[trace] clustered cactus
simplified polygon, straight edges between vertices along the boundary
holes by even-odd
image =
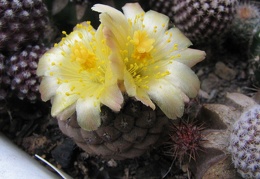
[[[234,15],[235,7],[236,0],[224,0],[202,1],[203,0],[196,1],[192,1],[188,0],[184,1],[178,0],[174,0],[174,24],[184,32],[188,37],[197,41],[203,40],[208,41],[218,38],[227,31],[228,27],[232,20]]]
[[[36,75],[36,70],[38,65],[38,61],[41,56],[44,52],[48,50],[48,48],[43,45],[33,45],[35,46],[28,45],[23,51],[15,53],[7,59],[7,63],[6,65],[7,69],[7,73],[11,79],[11,83],[10,87],[12,91],[13,91],[15,96],[22,100],[26,99],[32,102],[35,102],[36,100],[40,100],[39,85],[39,80],[37,76]]]
[[[151,8],[170,16],[175,26],[179,28],[183,33],[193,41],[198,42],[198,43],[211,41],[224,35],[227,31],[232,20],[235,12],[235,6],[237,2],[236,0],[175,0],[171,1],[172,5],[169,1],[165,0],[166,1],[162,1],[156,2],[151,1]]]
[[[48,21],[47,14],[47,9],[44,3],[40,0],[0,0],[0,51],[6,53],[18,51],[23,47],[29,44],[32,44],[40,40],[41,37],[43,36],[44,30]]]
[[[43,41],[44,37],[44,33],[49,22],[47,14],[47,9],[44,2],[41,0],[0,0],[0,68],[0,97],[7,102],[9,97],[15,97],[22,100],[25,99],[34,102],[39,99],[39,94],[38,89],[39,81],[35,71],[36,71],[38,61],[40,57],[47,49],[41,45],[37,45]]]
[[[260,178],[260,105],[256,105],[251,107],[243,113],[239,119],[234,123],[230,138],[230,144],[229,149],[232,155],[232,160],[237,170],[243,178]]]

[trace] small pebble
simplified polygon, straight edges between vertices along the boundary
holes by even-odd
[[[228,67],[222,62],[217,62],[215,66],[215,74],[222,79],[230,81],[231,80],[235,79],[237,72],[234,70]]]
[[[112,167],[117,167],[118,166],[117,162],[113,159],[112,159],[107,162],[107,166]]]

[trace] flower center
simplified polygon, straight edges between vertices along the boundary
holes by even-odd
[[[132,56],[134,58],[141,61],[148,60],[146,59],[151,58],[151,54],[150,54],[153,48],[154,48],[153,44],[155,41],[154,39],[150,39],[148,36],[147,32],[143,30],[138,30],[134,32],[133,40],[131,42],[133,43],[134,47],[134,52]]]
[[[93,68],[96,67],[96,55],[91,51],[87,49],[85,45],[81,42],[75,42],[75,43],[71,48],[71,61],[75,62],[74,61],[79,63],[82,69],[80,70],[86,70],[88,71]]]

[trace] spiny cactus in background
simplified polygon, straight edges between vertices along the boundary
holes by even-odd
[[[45,27],[48,21],[47,13],[47,9],[44,3],[40,0],[0,0],[0,52],[5,53],[12,52],[20,50],[24,46],[37,42],[43,35]]]
[[[250,45],[250,42],[255,33],[260,29],[260,12],[259,8],[260,8],[259,4],[256,3],[258,2],[251,1],[251,2],[244,3],[246,2],[240,2],[236,7],[236,12],[230,28],[230,37],[232,41],[232,44],[234,44],[236,49],[235,48],[236,52],[239,48],[247,54],[248,53],[248,49]]]
[[[1,101],[6,99],[9,93],[10,89],[9,86],[10,88],[10,81],[11,81],[9,76],[7,75],[6,70],[6,65],[5,67],[6,61],[6,57],[2,54],[0,52],[0,104],[1,106]]]
[[[243,178],[260,178],[260,105],[256,105],[251,107],[242,114],[239,120],[234,123],[230,138],[230,145],[229,149],[232,155],[232,160],[237,170]]]
[[[48,48],[42,45],[33,45],[35,46],[28,45],[23,51],[13,54],[7,61],[7,68],[8,68],[7,72],[11,79],[11,90],[15,91],[14,95],[18,95],[17,96],[20,100],[27,99],[31,102],[34,102],[39,99],[39,90],[38,92],[39,84],[39,80],[37,76],[36,75],[36,71],[38,64],[39,59],[44,52],[48,50]]]
[[[184,158],[188,157],[189,161],[191,159],[196,159],[196,155],[198,151],[202,150],[201,146],[201,142],[203,142],[203,138],[202,131],[204,129],[203,125],[199,125],[194,122],[186,122],[182,120],[180,120],[178,124],[172,124],[172,126],[170,132],[170,142],[169,147],[170,149],[168,153],[179,160],[181,163]]]
[[[173,8],[174,12],[174,23],[177,27],[183,31],[185,35],[197,42],[204,41],[210,41],[220,37],[226,32],[233,18],[235,10],[236,0],[198,0],[194,1],[188,0],[174,0]]]
[[[206,42],[214,40],[214,38],[218,38],[226,32],[233,18],[235,10],[236,0],[172,0],[171,2],[167,0],[161,1],[156,2],[152,0],[150,4],[151,4],[151,9],[157,10],[171,17],[171,19],[176,27],[177,27],[188,37],[194,42],[199,43]]]

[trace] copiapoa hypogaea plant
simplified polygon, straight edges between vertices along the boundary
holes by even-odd
[[[96,31],[89,23],[84,23],[77,25],[73,31],[65,37],[41,58],[38,67],[37,74],[43,78],[40,87],[42,98],[45,101],[52,99],[52,107],[51,114],[65,120],[69,118],[76,111],[78,124],[84,129],[89,131],[97,129],[101,123],[100,116],[101,106],[104,105],[115,111],[119,111],[123,105],[124,99],[122,94],[126,94],[131,97],[154,109],[158,106],[171,120],[182,116],[184,108],[184,102],[188,101],[189,97],[195,97],[199,91],[200,83],[198,77],[190,68],[205,58],[205,53],[202,51],[188,48],[192,43],[176,28],[168,29],[169,17],[154,11],[149,11],[145,13],[138,3],[128,3],[123,8],[123,13],[111,7],[105,5],[97,4],[91,9],[101,12],[100,17],[101,24]]]

